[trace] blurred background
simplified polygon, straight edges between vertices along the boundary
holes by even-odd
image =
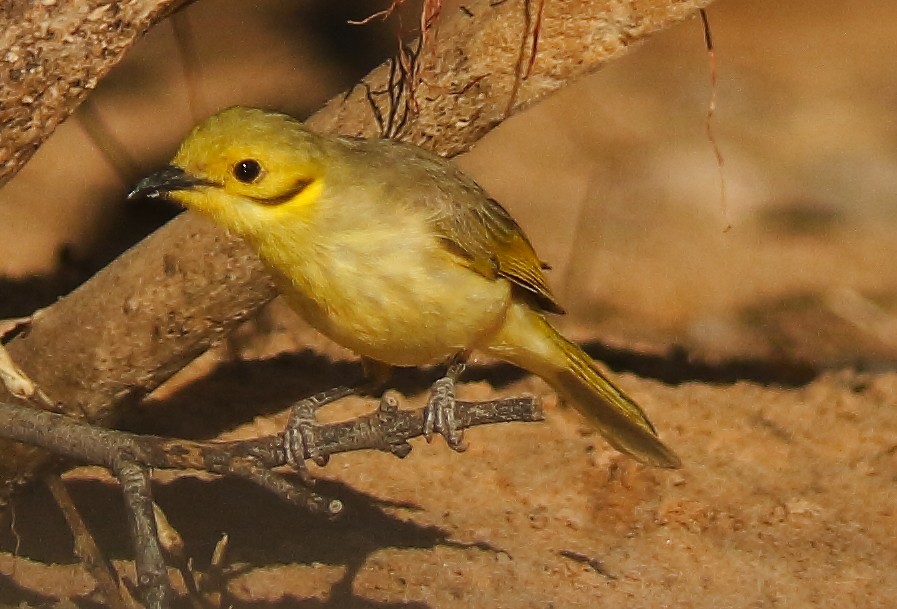
[[[889,367],[897,358],[897,205],[897,73],[893,68],[896,5],[888,2],[792,2],[719,0],[709,8],[718,62],[717,108],[711,122],[724,162],[720,172],[707,131],[711,67],[697,18],[656,36],[613,64],[503,124],[458,161],[515,215],[554,270],[549,277],[571,313],[564,322],[574,336],[661,354],[675,348],[699,360],[757,360],[827,366]],[[179,211],[157,203],[125,204],[123,195],[137,179],[164,164],[193,123],[231,104],[258,105],[305,117],[395,51],[397,19],[357,27],[346,23],[375,11],[369,2],[255,1],[198,2],[152,30],[0,194],[0,318],[26,314],[72,289],[124,250]]]

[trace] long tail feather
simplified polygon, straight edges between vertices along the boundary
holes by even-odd
[[[657,467],[672,468],[682,467],[678,456],[657,437],[656,431],[644,412],[635,402],[596,368],[589,357],[577,346],[555,333],[554,338],[568,358],[569,368],[559,370],[546,379],[554,389],[594,425],[612,446],[644,463]]]
[[[576,345],[559,334],[542,315],[520,302],[511,306],[504,326],[487,350],[542,377],[567,401],[586,417],[612,446],[646,464],[658,467],[677,468],[681,466],[680,458],[659,439],[653,426],[642,409],[616,385],[596,368],[589,356]]]

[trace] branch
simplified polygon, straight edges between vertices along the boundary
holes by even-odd
[[[113,420],[116,413],[147,394],[274,297],[275,291],[256,257],[240,242],[193,215],[185,214],[168,224],[35,319],[29,332],[13,339],[6,347],[16,364],[51,400],[68,408],[68,412],[105,425]],[[527,78],[520,82],[517,64],[522,37],[533,37],[524,27],[526,20],[525,1],[511,0],[493,5],[489,0],[473,0],[440,21],[436,46],[422,55],[421,82],[415,93],[417,111],[402,128],[403,138],[447,155],[461,153],[512,113],[521,110],[576,78],[596,70],[650,34],[694,14],[713,0],[646,0],[634,3],[615,0],[552,0],[544,2],[536,55]],[[334,99],[308,121],[314,129],[377,136],[377,115],[369,102],[384,103],[369,92],[388,91],[390,65],[383,65],[364,79],[365,85]],[[32,100],[4,98],[0,114],[5,134],[20,129],[32,111],[55,125],[82,97],[57,86],[79,71],[61,60],[43,69],[41,77],[64,102],[50,96]],[[0,446],[0,491],[28,481],[46,460],[41,450],[6,443]],[[93,31],[96,37],[107,34],[115,54],[149,25],[170,2],[135,1],[142,11],[120,14],[120,29]],[[8,27],[0,41],[0,62],[12,44],[8,37],[22,35],[25,46],[34,41],[22,28]],[[86,57],[100,38],[78,38],[66,43]],[[64,16],[74,19],[82,2],[59,0],[55,5]],[[20,0],[15,4],[27,18],[44,10],[35,3]],[[92,66],[88,73],[95,77],[109,66]],[[12,73],[4,63],[0,78],[9,81]],[[31,153],[18,150],[6,158],[22,158]]]
[[[17,172],[51,133],[95,88],[99,80],[121,61],[125,53],[154,23],[175,6],[183,4],[183,0],[132,0],[128,2],[112,2],[100,0],[58,0],[54,2],[34,2],[30,0],[5,0],[0,7],[0,124],[4,127],[0,144],[0,186]]]
[[[170,606],[170,601],[173,596],[165,562],[162,553],[153,506],[149,474],[146,468],[129,459],[117,458],[111,466],[122,486],[130,528],[132,542],[135,547],[135,570],[138,574],[137,581],[138,592],[146,609],[165,609]]]
[[[158,469],[189,469],[243,477],[267,487],[267,483],[256,478],[256,473],[246,473],[253,468],[271,469],[288,464],[282,433],[249,440],[222,442],[200,442],[134,434],[98,427],[58,414],[0,402],[0,437],[41,447],[73,461],[116,469],[124,461]],[[410,450],[408,440],[424,435],[424,408],[400,411],[394,399],[385,398],[374,413],[343,422],[311,426],[306,438],[304,459],[319,458],[356,450],[379,450],[405,457]],[[513,422],[534,422],[543,420],[540,401],[532,396],[479,402],[457,401],[455,407],[459,429],[489,424]],[[332,506],[302,504],[307,508],[318,511],[339,512]]]

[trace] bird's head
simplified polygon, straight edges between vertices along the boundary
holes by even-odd
[[[297,120],[283,114],[245,107],[232,107],[217,114],[195,127],[181,145],[176,155],[168,166],[140,181],[129,194],[128,198],[165,198],[209,216],[226,228],[244,236],[255,237],[268,231],[285,217],[300,217],[311,208],[323,189],[325,154],[322,137],[309,131]]]

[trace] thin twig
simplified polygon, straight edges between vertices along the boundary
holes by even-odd
[[[371,109],[378,127],[378,132],[385,137],[386,130],[383,115],[374,97],[374,92],[368,83],[364,81],[361,81],[361,85],[364,89],[366,98]]]
[[[172,590],[159,541],[150,487],[148,468],[129,459],[116,458],[111,466],[121,484],[127,510],[132,542],[135,549],[135,568],[137,576],[137,590],[146,609],[167,609],[173,596]]]
[[[172,526],[164,511],[157,503],[153,502],[153,510],[160,544],[167,558],[174,563],[173,565],[179,572],[191,603],[194,609],[208,609],[209,605],[201,598],[195,577],[190,567],[190,562],[184,551],[185,545],[180,533]]]
[[[73,536],[75,554],[96,581],[107,604],[113,609],[133,609],[137,606],[125,587],[120,585],[120,581],[101,551],[76,507],[65,485],[58,474],[53,473],[44,477],[44,482],[62,513]]]

